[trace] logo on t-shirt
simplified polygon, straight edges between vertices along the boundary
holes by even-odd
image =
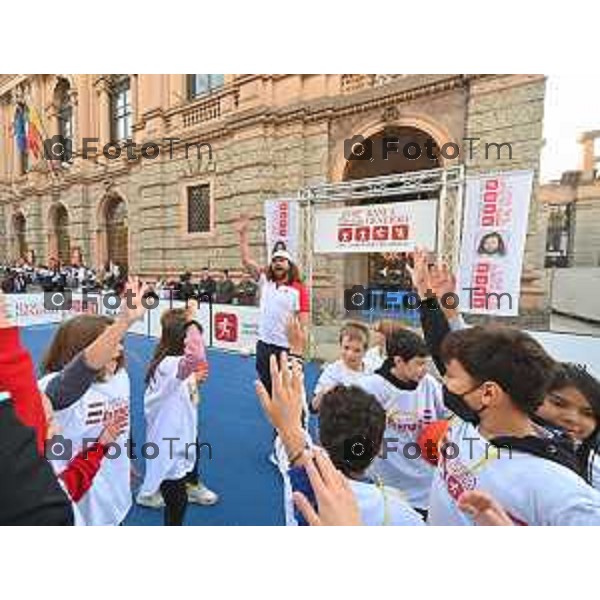
[[[215,316],[215,320],[216,340],[224,342],[236,342],[238,338],[238,319],[235,314],[227,313],[217,313]]]

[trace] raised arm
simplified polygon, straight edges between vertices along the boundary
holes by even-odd
[[[106,328],[104,332],[68,364],[59,375],[50,381],[47,386],[45,392],[50,399],[54,410],[63,410],[73,404],[83,395],[96,379],[97,374],[113,359],[123,338],[130,326],[144,315],[146,310],[141,301],[143,295],[148,292],[147,286],[139,283],[137,279],[129,278],[125,292],[125,297],[122,301],[121,312],[113,324]]]
[[[248,236],[249,221],[248,221],[247,217],[243,217],[236,223],[235,228],[239,236],[239,240],[242,262],[245,267],[251,271],[256,279],[257,279],[261,271],[261,269],[257,262],[252,259],[250,255]]]
[[[270,367],[272,382],[272,394],[269,393],[260,381],[256,381],[256,391],[266,416],[277,431],[285,448],[289,461],[292,466],[302,465],[304,461],[304,450],[306,446],[308,433],[303,430],[301,418],[303,407],[304,383],[303,369],[301,361],[293,360],[290,368],[287,354],[283,353],[280,358],[281,364],[281,369],[274,354],[270,360]]]
[[[263,409],[280,436],[288,456],[291,468],[288,473],[294,494],[294,502],[308,524],[313,525],[361,525],[360,512],[354,495],[344,475],[336,469],[324,450],[315,447],[307,448],[307,434],[300,425],[300,418],[304,385],[301,361],[292,361],[291,368],[284,353],[279,367],[275,356],[271,357],[272,394],[270,395],[262,384],[257,380],[256,389]],[[318,508],[316,512],[308,499],[314,496]]]
[[[421,300],[419,308],[419,314],[424,337],[433,361],[442,376],[445,372],[445,366],[441,358],[440,350],[443,341],[450,331],[446,317],[442,311],[438,301],[428,297],[433,291],[427,255],[423,250],[417,249],[414,254],[414,266],[410,271],[414,287]]]
[[[187,310],[187,320],[190,324],[187,329],[185,340],[184,356],[179,361],[177,377],[181,380],[187,379],[191,374],[195,372],[202,363],[206,361],[206,352],[202,336],[197,326],[193,324],[198,304],[193,300],[189,302]]]
[[[99,371],[105,367],[113,358],[122,339],[131,325],[144,316],[146,309],[141,302],[142,298],[149,290],[148,286],[139,282],[137,278],[129,277],[125,291],[125,296],[121,304],[121,311],[114,323],[110,326],[93,342],[83,351],[86,364],[92,369]]]

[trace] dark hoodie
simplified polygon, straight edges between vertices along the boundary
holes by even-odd
[[[9,525],[73,525],[74,519],[71,503],[59,483],[50,464],[38,452],[36,444],[36,435],[33,429],[22,424],[16,413],[13,401],[5,396],[0,402],[0,526]]]

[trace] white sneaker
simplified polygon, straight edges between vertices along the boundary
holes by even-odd
[[[202,483],[196,486],[188,486],[187,490],[188,500],[191,503],[198,504],[204,506],[210,506],[215,504],[219,501],[219,496],[208,488]]]
[[[136,498],[136,502],[138,505],[153,509],[162,509],[165,505],[164,500],[160,492],[156,492],[153,494],[143,494],[139,492]]]

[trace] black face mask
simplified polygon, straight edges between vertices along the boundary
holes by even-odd
[[[443,399],[445,406],[455,414],[462,420],[471,424],[474,426],[478,426],[480,422],[480,413],[486,408],[485,406],[478,410],[471,408],[464,399],[464,396],[474,391],[480,387],[479,385],[461,395],[452,392],[443,384]]]

